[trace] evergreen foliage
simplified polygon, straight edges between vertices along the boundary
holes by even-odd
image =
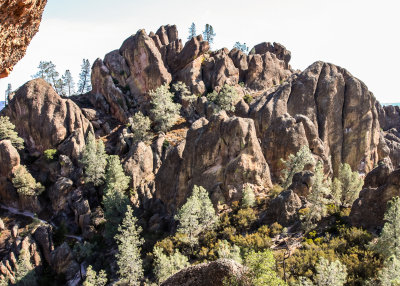
[[[12,144],[16,149],[20,150],[24,149],[24,140],[18,136],[18,134],[15,130],[15,125],[10,122],[9,117],[5,116],[0,116],[0,140],[10,140]]]
[[[78,88],[78,93],[81,94],[91,91],[92,87],[91,86],[91,67],[90,63],[88,59],[83,59],[81,67],[81,71],[79,75]]]
[[[192,246],[192,247],[198,243],[198,238],[199,234],[206,230],[210,230],[214,229],[218,220],[218,216],[216,214],[208,193],[203,187],[199,186],[194,186],[193,191],[190,197],[188,198],[186,203],[179,209],[178,213],[174,218],[179,221],[179,226],[177,230],[178,233],[186,234],[188,244]]]
[[[39,195],[44,191],[44,187],[34,179],[25,166],[21,165],[14,170],[14,177],[12,180],[13,185],[17,190],[18,193],[22,195],[29,196],[34,196]]]
[[[85,183],[92,183],[96,186],[100,186],[104,183],[105,175],[105,170],[107,163],[107,155],[105,152],[105,148],[104,143],[100,140],[96,141],[93,133],[89,133],[86,140],[86,144],[84,149],[82,153],[82,157],[80,161],[84,168],[84,177]]]
[[[217,111],[223,110],[228,111],[234,112],[236,103],[240,100],[239,95],[235,87],[227,84],[225,84],[221,89],[219,92],[215,91],[207,95],[207,99],[217,105]]]
[[[190,40],[194,37],[196,37],[196,27],[195,23],[192,23],[190,27],[189,28],[189,33],[188,40]]]
[[[159,284],[166,280],[168,278],[182,269],[186,268],[191,264],[188,262],[188,258],[180,253],[177,249],[173,254],[169,255],[164,254],[163,249],[156,246],[153,253],[154,255],[154,273],[156,277]]]
[[[339,260],[333,262],[329,262],[326,258],[321,257],[316,267],[316,272],[315,281],[316,285],[321,286],[343,286],[346,282],[347,274],[347,270],[346,266],[342,264]]]
[[[62,80],[64,89],[63,94],[69,97],[70,96],[74,94],[75,92],[74,87],[75,89],[75,84],[71,73],[70,70],[66,70],[63,76],[62,75]]]
[[[203,36],[204,40],[209,42],[210,46],[214,41],[214,38],[216,35],[212,26],[213,25],[207,24],[205,26],[205,30],[203,32]]]
[[[10,99],[11,94],[13,93],[12,86],[9,82],[6,90],[5,93],[5,106],[7,106]]]
[[[297,173],[302,171],[306,165],[314,165],[315,161],[310,150],[308,146],[304,145],[300,149],[296,154],[297,155],[290,154],[286,161],[282,160],[285,166],[281,177],[282,185],[283,189],[287,189],[292,183],[293,176]]]
[[[150,140],[150,136],[149,132],[151,128],[151,121],[149,117],[145,116],[139,111],[129,118],[129,125],[132,132],[132,136],[133,142],[134,143],[141,141],[145,142],[146,141]]]
[[[391,256],[385,260],[383,268],[378,272],[378,277],[381,286],[396,286],[400,285],[400,261],[396,258],[397,257],[393,255]]]
[[[352,206],[353,202],[357,199],[360,192],[364,183],[362,177],[359,176],[358,172],[353,172],[349,164],[345,163],[340,165],[338,177],[334,179],[332,190],[332,192],[336,198],[337,202],[340,198],[341,205],[348,207]]]
[[[152,109],[150,111],[151,117],[155,125],[156,130],[165,132],[169,130],[175,123],[179,117],[181,105],[173,102],[173,94],[170,92],[167,84],[165,84],[150,92]]]
[[[271,251],[267,249],[267,250],[256,252],[252,251],[246,256],[245,260],[245,264],[250,270],[250,277],[252,281],[254,286],[263,286],[267,285],[272,286],[283,286],[287,284],[277,275],[275,269],[275,260],[273,255]]]
[[[219,258],[231,259],[241,264],[242,262],[241,254],[240,252],[240,248],[236,245],[232,245],[226,240],[221,240],[223,241],[219,241],[218,244],[217,253]]]
[[[327,199],[330,193],[330,180],[325,179],[324,174],[322,161],[318,161],[314,171],[314,182],[310,193],[307,198],[308,202],[310,203],[310,207],[308,212],[303,219],[303,225],[306,230],[310,230],[316,223],[326,216],[327,212],[326,206],[329,202],[329,199]]]
[[[245,53],[248,53],[249,49],[246,44],[246,43],[241,44],[240,42],[236,42],[233,48],[234,48],[238,49]]]
[[[15,280],[17,285],[24,286],[33,286],[37,285],[37,279],[36,274],[34,270],[34,268],[30,261],[29,253],[25,253],[25,252],[26,251],[22,250],[18,258],[15,276]]]
[[[396,196],[391,199],[388,203],[387,209],[384,216],[385,223],[381,233],[376,244],[371,244],[371,248],[382,255],[386,259],[394,255],[398,260],[400,257],[400,198]]]
[[[104,214],[107,221],[105,230],[105,234],[107,238],[112,238],[116,234],[118,226],[121,222],[124,215],[126,211],[126,208],[129,203],[129,199],[125,191],[129,188],[130,177],[126,176],[121,165],[119,157],[116,155],[110,155],[108,161],[106,176],[106,187],[103,198],[103,203],[105,208],[105,212]]]
[[[118,228],[118,233],[115,237],[118,245],[117,263],[119,268],[118,272],[121,282],[132,286],[140,285],[140,281],[143,277],[143,272],[142,263],[140,255],[141,247],[144,241],[140,238],[141,228],[137,226],[137,219],[133,215],[132,209],[129,205],[122,223]]]
[[[253,190],[250,186],[246,186],[244,189],[243,194],[242,202],[241,202],[243,207],[246,208],[254,207],[256,201],[255,199],[255,195]]]
[[[83,286],[105,286],[107,283],[107,278],[106,274],[104,270],[102,270],[98,273],[95,271],[93,269],[91,265],[89,265],[86,271],[86,278],[84,282],[83,281]]]
[[[56,69],[56,65],[50,61],[40,61],[38,68],[38,72],[36,74],[31,77],[36,78],[42,78],[47,81],[50,85],[52,85],[55,90],[58,94],[62,95],[63,91],[62,90],[62,82],[59,78],[59,74],[57,70]]]

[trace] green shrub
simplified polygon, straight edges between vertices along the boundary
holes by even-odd
[[[211,93],[207,95],[207,99],[212,102],[216,104],[218,108],[217,111],[223,110],[228,111],[234,112],[236,103],[239,101],[239,96],[235,87],[225,84],[221,89],[219,92],[214,91]]]
[[[21,165],[19,166],[18,166],[14,172],[14,177],[12,180],[13,185],[17,190],[18,193],[22,195],[29,196],[35,196],[39,195],[44,191],[44,187],[34,179],[25,166]]]
[[[5,116],[0,116],[0,141],[3,140],[10,140],[12,144],[16,149],[21,150],[24,148],[24,140],[18,136],[18,134],[15,130],[15,125],[10,122],[9,117]]]
[[[55,149],[48,149],[44,151],[44,155],[46,160],[49,161],[54,161],[52,160],[56,159],[57,154],[57,150]]]
[[[243,98],[246,103],[249,104],[253,101],[253,97],[249,94],[245,94],[245,96]]]

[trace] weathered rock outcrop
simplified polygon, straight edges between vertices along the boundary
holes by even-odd
[[[156,176],[156,196],[166,203],[171,211],[182,205],[190,193],[193,186],[198,185],[205,187],[210,193],[211,198],[214,203],[221,202],[230,202],[241,199],[243,188],[246,183],[253,184],[258,191],[271,186],[268,166],[262,153],[256,134],[253,120],[236,117],[229,117],[223,113],[214,116],[208,121],[204,118],[199,119],[192,125],[187,134],[186,141],[176,147],[167,157]]]
[[[377,167],[378,170],[374,170],[370,176],[379,176],[375,179],[369,178],[367,181],[368,185],[364,186],[364,188],[360,193],[359,197],[353,204],[350,215],[350,222],[356,226],[372,230],[383,227],[384,222],[383,218],[385,213],[388,201],[395,196],[400,196],[400,169],[395,170],[388,175],[387,174],[390,169],[386,166],[382,165]]]
[[[222,259],[208,263],[204,263],[186,268],[173,275],[161,284],[163,286],[174,286],[178,285],[185,286],[222,286],[225,278],[235,277],[239,282],[246,270],[243,266],[232,260]]]
[[[72,101],[68,99],[62,99],[47,82],[42,79],[36,79],[28,82],[20,88],[10,102],[7,108],[2,111],[2,115],[7,115],[15,126],[18,133],[25,141],[25,146],[32,152],[38,151],[42,152],[48,149],[58,149],[62,153],[72,158],[77,159],[85,144],[85,138],[87,133],[92,130],[92,126],[82,113],[79,107]]]
[[[0,30],[0,78],[7,77],[17,62],[23,57],[30,42],[39,29],[43,11],[48,0],[5,0],[0,2],[0,21],[1,25]]]
[[[20,164],[20,157],[18,152],[16,148],[12,145],[11,141],[7,140],[2,140],[4,141],[0,141],[0,177],[4,177],[11,178],[12,171]]]
[[[373,95],[362,82],[355,78],[346,70],[331,64],[320,62],[316,62],[299,75],[292,76],[289,81],[270,94],[267,93],[251,104],[250,116],[254,118],[258,134],[262,139],[262,147],[268,163],[277,176],[282,167],[279,162],[280,158],[286,159],[289,154],[297,152],[302,145],[308,144],[313,153],[321,157],[327,163],[331,156],[333,172],[337,173],[340,163],[344,162],[349,164],[355,170],[365,173],[371,170],[378,161],[379,127],[378,115],[375,105],[376,100]]]

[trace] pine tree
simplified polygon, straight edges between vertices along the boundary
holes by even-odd
[[[188,261],[188,258],[180,253],[177,249],[173,254],[169,255],[164,254],[162,249],[158,247],[155,247],[153,252],[154,256],[154,273],[156,277],[159,284],[163,282],[168,278],[182,269],[186,268],[191,265]]]
[[[74,88],[75,84],[71,73],[70,70],[66,70],[63,76],[62,75],[62,80],[65,91],[65,95],[69,97],[70,96],[74,94],[75,92]]]
[[[400,261],[393,255],[392,255],[384,261],[384,265],[382,269],[378,271],[378,277],[381,286],[391,286],[400,285]]]
[[[218,220],[218,216],[216,214],[208,193],[203,187],[194,186],[193,191],[190,197],[188,198],[186,203],[179,209],[178,213],[174,218],[179,221],[179,226],[177,230],[178,233],[187,234],[187,243],[192,247],[198,243],[198,235],[204,231],[214,229]]]
[[[393,255],[398,259],[400,258],[400,198],[396,196],[390,201],[388,203],[387,209],[385,213],[384,218],[385,223],[379,238],[376,244],[371,244],[371,248],[382,255],[386,260]]]
[[[192,23],[189,29],[189,33],[188,40],[190,40],[195,37],[196,37],[196,28],[195,23]]]
[[[253,190],[250,186],[246,186],[244,189],[243,194],[242,202],[241,202],[243,207],[245,208],[249,208],[254,206],[256,201],[255,200],[255,195]]]
[[[209,44],[212,44],[214,41],[214,37],[217,35],[214,32],[212,25],[206,24],[205,27],[205,31],[204,29],[203,34],[204,40],[209,42]]]
[[[315,161],[310,150],[308,146],[304,145],[300,149],[296,154],[297,155],[290,154],[287,160],[285,161],[282,160],[285,165],[285,169],[283,171],[282,177],[281,179],[283,183],[282,184],[283,189],[287,189],[292,183],[293,176],[297,173],[302,171],[306,165],[314,165]]]
[[[142,263],[140,255],[141,247],[144,241],[140,238],[141,228],[137,226],[137,219],[133,215],[132,209],[129,205],[122,223],[118,228],[119,233],[115,236],[118,246],[117,263],[119,268],[118,272],[121,282],[130,285],[140,285],[139,281],[143,278],[143,272]]]
[[[340,193],[340,200],[342,205],[347,207],[352,206],[353,202],[357,199],[360,192],[364,183],[362,177],[359,176],[358,172],[353,172],[349,164],[345,163],[340,165],[338,177],[334,179],[333,189],[333,193],[339,196]]]
[[[217,111],[218,113],[221,109],[222,110],[233,112],[235,111],[235,106],[240,99],[239,95],[235,87],[225,84],[221,89],[219,92],[215,91],[207,95],[207,99],[217,105]]]
[[[10,140],[12,145],[17,149],[20,150],[24,149],[24,140],[18,136],[18,134],[15,130],[15,125],[10,122],[9,117],[5,116],[0,116],[0,140]]]
[[[34,179],[24,165],[20,165],[14,170],[13,174],[14,176],[12,180],[13,185],[17,190],[18,194],[24,195],[27,196],[35,196],[39,195],[44,191],[44,187]]]
[[[250,279],[253,283],[250,285],[259,286],[263,286],[267,285],[272,286],[283,286],[287,284],[281,279],[280,279],[275,271],[275,260],[273,255],[271,251],[268,249],[261,252],[256,252],[253,250],[249,252],[245,259],[245,264],[250,270]]]
[[[346,282],[347,274],[347,270],[346,266],[342,264],[339,260],[333,262],[329,262],[326,258],[321,257],[316,267],[316,271],[315,282],[317,286],[342,286]]]
[[[7,106],[11,95],[12,93],[12,85],[9,83],[5,92],[5,106]]]
[[[236,42],[233,48],[239,49],[240,50],[245,53],[248,53],[249,48],[247,47],[246,43],[241,44],[240,42]]]
[[[96,186],[100,186],[104,183],[105,175],[105,170],[107,163],[107,155],[105,152],[105,148],[104,143],[100,140],[96,141],[93,133],[89,133],[86,140],[86,144],[84,149],[82,153],[82,157],[80,161],[84,167],[84,177],[85,183],[92,183]]]
[[[156,124],[156,129],[165,132],[169,130],[175,123],[179,117],[181,105],[173,102],[173,94],[169,91],[167,83],[165,84],[150,92],[152,109],[151,107],[150,113],[154,123]]]
[[[111,238],[114,236],[117,231],[118,226],[121,222],[124,214],[125,214],[127,205],[129,204],[129,199],[125,192],[129,188],[130,177],[125,175],[118,156],[116,155],[110,155],[108,162],[106,176],[106,188],[104,192],[103,202],[105,209],[105,218],[107,221],[106,225],[105,232],[106,237]]]
[[[56,70],[56,68],[55,64],[50,61],[40,61],[38,68],[39,70],[34,76],[33,74],[33,78],[42,78],[48,82],[50,84],[51,84],[58,94],[62,94],[62,90],[60,84],[59,78],[59,74]]]
[[[242,260],[240,252],[240,248],[236,245],[231,245],[228,241],[224,240],[220,241],[218,243],[217,253],[219,258],[230,259],[235,261],[241,264],[242,262]]]
[[[130,137],[132,137],[134,143],[141,141],[147,141],[151,138],[149,132],[151,128],[151,121],[149,117],[145,116],[139,111],[129,118],[129,123],[132,133]]]
[[[327,198],[330,193],[330,180],[324,178],[323,165],[321,161],[318,161],[314,173],[314,182],[312,186],[312,190],[308,196],[307,199],[310,204],[309,212],[303,218],[303,225],[307,231],[312,228],[316,222],[320,221],[326,215],[327,211],[326,206],[329,202]]]
[[[104,270],[101,270],[97,275],[96,271],[94,271],[91,265],[89,265],[86,271],[86,278],[84,282],[83,281],[83,286],[105,286],[107,283],[107,278],[106,274]]]
[[[88,59],[83,59],[83,61],[81,67],[81,71],[79,75],[78,89],[78,93],[81,94],[85,93],[90,91],[92,87],[91,86],[91,67],[90,63]]]

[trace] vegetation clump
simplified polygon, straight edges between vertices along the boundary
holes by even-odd
[[[25,166],[21,165],[16,168],[14,172],[14,176],[12,180],[13,185],[17,190],[18,194],[24,195],[27,196],[35,196],[39,195],[44,191],[44,187],[38,182],[37,182],[26,168]]]
[[[217,105],[217,111],[226,110],[224,111],[234,112],[236,103],[239,101],[239,95],[235,87],[225,84],[221,89],[219,92],[215,91],[215,90],[207,95],[207,99]]]
[[[24,147],[24,140],[18,136],[18,134],[15,130],[15,125],[11,123],[9,117],[5,116],[0,116],[0,141],[3,140],[10,140],[12,145],[17,149],[21,151]]]

